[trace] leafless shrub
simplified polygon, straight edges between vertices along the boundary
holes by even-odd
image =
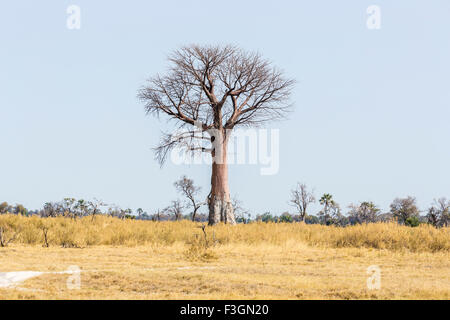
[[[307,185],[298,182],[296,188],[291,190],[291,198],[289,202],[291,206],[295,207],[299,215],[301,221],[304,221],[307,215],[307,210],[308,206],[316,201],[313,191],[308,191]]]
[[[6,238],[6,231],[7,231],[4,227],[0,227],[0,247],[6,247],[16,239],[19,233],[19,231],[13,232],[12,236],[11,236],[8,238]]]

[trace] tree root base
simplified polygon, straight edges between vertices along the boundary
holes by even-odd
[[[209,225],[214,225],[221,222],[232,225],[236,224],[234,212],[233,207],[231,202],[216,198],[210,199],[209,204]]]

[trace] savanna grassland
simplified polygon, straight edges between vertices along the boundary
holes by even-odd
[[[201,229],[202,224],[185,221],[173,222],[159,222],[128,220],[99,216],[79,219],[26,217],[14,215],[1,215],[0,220],[4,240],[13,239],[6,247],[0,248],[0,272],[27,271],[39,271],[44,273],[9,287],[0,288],[0,299],[450,299],[450,228],[437,229],[427,225],[411,228],[392,223],[378,223],[345,227],[337,227],[296,223],[255,223],[232,226],[222,225]],[[69,290],[66,284],[69,275],[61,272],[74,265],[81,269],[81,289]],[[377,265],[381,271],[381,289],[369,290],[367,286],[367,267]]]

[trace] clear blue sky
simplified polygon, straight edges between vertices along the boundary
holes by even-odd
[[[210,169],[206,166],[176,166],[169,163],[161,169],[153,159],[152,147],[158,142],[160,130],[166,127],[165,122],[145,116],[143,108],[136,98],[136,92],[149,76],[165,70],[167,53],[181,45],[193,43],[206,44],[234,43],[248,50],[258,50],[298,81],[294,94],[295,110],[288,121],[271,124],[272,128],[280,128],[281,149],[279,174],[262,177],[256,165],[230,167],[231,194],[238,196],[253,213],[271,212],[280,213],[291,208],[287,204],[290,190],[298,180],[316,188],[316,194],[331,193],[343,208],[352,202],[371,200],[386,210],[394,197],[414,195],[424,210],[435,197],[450,196],[450,125],[450,0],[416,1],[412,0],[346,1],[123,1],[89,0],[55,1],[14,0],[0,3],[0,200],[39,209],[45,201],[56,201],[68,196],[90,199],[94,197],[125,207],[141,207],[150,212],[163,207],[177,196],[172,183],[185,173],[203,187],[204,197],[209,191]],[[81,7],[81,30],[66,29],[66,9],[71,3]],[[373,3],[381,7],[381,30],[368,30],[366,8]]]

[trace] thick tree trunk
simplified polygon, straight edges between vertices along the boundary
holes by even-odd
[[[214,225],[221,222],[232,224],[236,224],[234,212],[230,197],[228,182],[227,150],[227,142],[228,138],[223,139],[223,144],[216,146],[222,150],[216,150],[222,153],[218,155],[214,150],[213,153],[212,174],[211,181],[211,192],[208,200],[209,202],[209,225]],[[213,159],[217,156],[217,159]]]

